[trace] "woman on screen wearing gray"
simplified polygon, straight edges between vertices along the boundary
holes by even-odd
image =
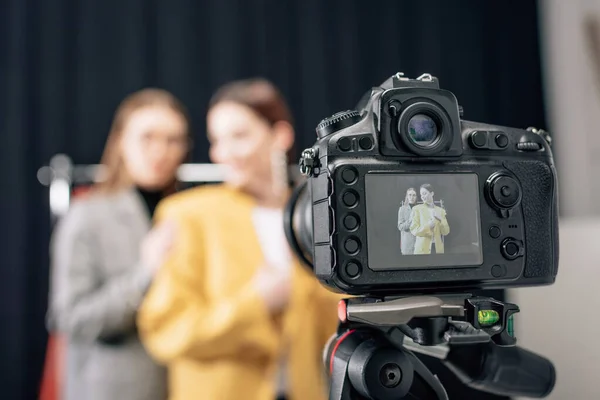
[[[146,291],[170,249],[175,234],[173,225],[160,225],[151,230],[151,219],[158,202],[166,195],[175,191],[177,170],[189,151],[189,124],[183,105],[167,91],[146,89],[131,95],[123,101],[117,110],[102,158],[105,180],[91,188],[89,195],[73,203],[68,213],[58,224],[52,238],[52,281],[49,312],[49,329],[65,339],[66,349],[64,399],[69,400],[163,400],[167,398],[166,370],[151,359],[139,339],[135,322],[137,312]]]
[[[434,190],[431,184],[423,184],[420,188],[420,193],[423,203],[413,207],[411,216],[412,220],[410,230],[416,237],[414,254],[432,254],[432,252],[439,254],[443,254],[445,249],[442,236],[449,235],[450,229],[446,217],[446,211],[442,208],[434,204]]]
[[[411,221],[411,215],[413,207],[416,205],[417,195],[416,190],[411,187],[406,192],[405,199],[398,211],[398,229],[401,233],[401,251],[403,255],[408,255],[413,254],[416,237],[410,232]]]

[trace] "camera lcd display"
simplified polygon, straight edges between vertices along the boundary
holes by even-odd
[[[395,270],[417,268],[431,268],[481,265],[483,261],[480,224],[479,185],[477,175],[468,173],[456,174],[380,174],[372,173],[365,176],[368,254],[369,268],[373,270]]]

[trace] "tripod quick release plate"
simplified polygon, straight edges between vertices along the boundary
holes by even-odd
[[[424,345],[436,345],[443,342],[458,344],[483,343],[491,340],[500,346],[512,346],[516,345],[512,327],[512,315],[520,310],[516,304],[506,303],[487,297],[473,297],[469,294],[453,295],[421,296],[379,299],[361,297],[344,299],[340,305],[340,320],[349,324],[363,324],[382,328],[389,327],[403,327],[403,332],[418,343]]]

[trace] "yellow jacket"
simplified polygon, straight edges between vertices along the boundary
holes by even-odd
[[[434,228],[429,227],[434,214],[429,206],[425,204],[420,204],[413,207],[411,215],[412,220],[410,228],[411,233],[416,237],[414,250],[414,254],[430,254],[432,239],[435,244],[435,251],[440,254],[445,252],[442,236],[448,235],[450,230],[446,216],[446,211],[442,208],[438,206],[434,206],[434,210],[441,216],[441,221],[434,219],[435,223]]]
[[[172,255],[157,275],[138,313],[138,327],[143,342],[152,356],[169,367],[170,400],[227,400],[231,399],[258,400],[273,400],[276,396],[276,374],[283,346],[287,348],[288,396],[291,400],[326,400],[328,391],[322,361],[322,350],[327,340],[337,329],[337,301],[342,297],[323,288],[305,267],[296,262],[293,269],[293,287],[290,303],[284,315],[276,317],[270,315],[262,300],[249,284],[254,274],[264,261],[251,216],[254,203],[250,197],[223,185],[191,189],[172,196],[160,204],[156,212],[157,220],[171,219],[177,221],[178,233]]]

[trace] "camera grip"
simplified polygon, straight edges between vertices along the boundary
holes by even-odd
[[[521,184],[522,192],[522,199],[521,203],[525,224],[526,261],[523,276],[527,278],[547,278],[556,276],[558,265],[558,225],[557,210],[558,202],[556,193],[556,173],[552,166],[542,161],[534,160],[524,160],[522,161],[505,161],[503,166],[516,175]]]

